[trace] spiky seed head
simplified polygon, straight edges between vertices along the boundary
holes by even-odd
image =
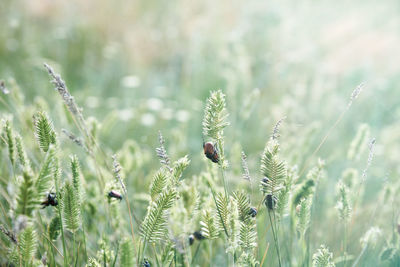
[[[333,262],[333,255],[325,245],[321,245],[321,247],[316,251],[318,252],[314,253],[312,258],[313,260],[313,267],[334,267],[335,265]]]
[[[48,233],[51,240],[55,240],[59,237],[61,228],[61,221],[59,217],[58,216],[54,216],[56,217],[53,217],[48,227]]]

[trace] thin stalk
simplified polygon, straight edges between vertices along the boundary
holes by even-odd
[[[211,238],[209,241],[209,252],[210,266],[212,266],[212,247]]]
[[[356,267],[358,263],[364,254],[367,250],[368,249],[368,245],[369,244],[365,245],[357,258],[354,262],[352,266],[352,267]]]
[[[228,186],[226,182],[226,177],[225,172],[221,163],[219,163],[222,174],[222,176],[223,184],[226,198],[228,195]],[[220,137],[217,141],[218,142],[218,146],[220,153],[221,158],[224,159],[224,153],[223,149],[222,140]]]
[[[84,218],[82,221],[82,225],[83,239],[85,250],[85,258],[86,262],[88,258],[87,256],[87,252],[86,239],[86,234],[84,224]]]
[[[53,248],[51,243],[50,240],[47,240],[50,248],[51,249],[52,261],[53,265],[51,266],[56,266],[56,264],[54,252],[54,248]],[[43,232],[42,235],[44,235]]]
[[[64,257],[62,253],[61,255],[61,253],[51,240],[43,233],[42,234],[52,246],[58,253],[63,259]]]
[[[72,233],[73,237],[73,248],[72,255],[74,255],[76,250],[76,238],[75,240],[76,236],[75,231]],[[73,258],[72,259],[73,261]]]
[[[176,256],[177,258],[176,252],[176,248],[174,248],[174,266],[176,267],[177,266],[176,262],[177,264],[177,260]]]
[[[344,228],[344,239],[343,243],[344,257],[344,266],[348,265],[347,264],[347,224],[345,221]]]
[[[200,247],[201,243],[199,243],[192,258],[191,264],[193,265],[193,263],[194,263]]]
[[[157,254],[158,254],[156,250],[155,244],[153,243],[152,245],[154,256],[155,257],[157,266],[161,266],[158,259]]]
[[[263,256],[260,266],[262,267],[267,255],[269,249],[269,245],[270,245],[268,242],[264,253]]]
[[[143,248],[139,255],[141,255],[137,258],[139,259],[138,265],[140,266],[142,263],[144,259],[144,254],[146,250],[148,241],[146,240],[144,240],[143,243]],[[139,248],[140,250],[140,247]]]
[[[276,223],[276,220],[277,222],[276,217],[275,210],[273,210],[274,223],[275,231],[276,239],[278,254],[279,265],[281,266],[281,263],[280,248],[279,240],[278,231],[279,230]]]
[[[63,226],[63,220],[61,212],[61,210],[58,206],[57,211],[58,209],[58,214],[60,218],[60,226],[62,242],[63,247],[64,263],[64,267],[68,266],[68,256],[65,243],[65,240]],[[58,195],[58,186],[56,181],[56,189]]]
[[[75,267],[78,266],[79,254],[80,243],[81,244],[79,241],[77,248],[77,254],[75,262],[75,266],[74,264]]]
[[[141,252],[142,242],[139,242],[139,245],[137,255],[137,266],[139,266],[139,264],[141,256]]]
[[[132,216],[133,212],[132,214],[131,210],[128,197],[126,189],[125,190],[125,198],[128,209],[130,225],[131,233],[133,244],[134,251],[136,254],[135,240],[133,227]]]
[[[106,258],[106,254],[104,253],[106,253],[104,249],[103,252],[103,259],[104,267],[107,267]]]
[[[117,243],[117,247],[116,252],[112,266],[113,267],[115,266],[117,260],[119,249],[119,243]]]
[[[343,118],[350,106],[348,105],[345,110],[344,109],[335,122],[329,129],[318,145],[313,152],[306,160],[303,166],[303,167],[299,173],[299,178],[303,174],[307,167],[311,159],[316,155],[328,138],[332,132],[340,122]]]
[[[273,235],[273,237],[275,245],[276,251],[277,251],[278,261],[280,267],[282,266],[281,263],[280,253],[278,241],[277,236],[275,231],[274,222],[273,224],[272,219],[269,208],[268,211],[268,213],[270,222]]]
[[[208,183],[209,186],[212,193],[212,194],[214,201],[214,202],[216,206],[217,212],[219,216],[224,229],[224,231],[227,237],[229,238],[229,235],[225,224],[222,218],[221,212],[220,211],[218,207],[216,199],[215,194],[212,188],[211,187],[210,183]]]

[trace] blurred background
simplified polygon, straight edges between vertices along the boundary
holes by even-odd
[[[101,144],[113,151],[126,150],[131,139],[141,151],[143,173],[136,178],[139,184],[150,183],[146,178],[158,165],[154,150],[158,142],[158,131],[162,130],[168,151],[174,158],[188,154],[192,161],[188,173],[194,175],[204,169],[201,125],[205,100],[211,90],[221,89],[226,94],[230,125],[226,130],[225,149],[231,163],[229,180],[240,179],[240,151],[246,151],[253,177],[259,180],[259,163],[260,155],[275,123],[284,116],[280,140],[284,157],[292,165],[302,167],[309,156],[348,104],[352,92],[361,82],[365,82],[364,89],[308,167],[315,166],[318,156],[326,161],[326,176],[321,191],[330,196],[334,206],[334,186],[341,176],[344,169],[351,167],[361,171],[365,168],[368,156],[368,143],[372,136],[376,138],[375,157],[369,170],[364,197],[366,206],[365,225],[359,225],[362,233],[376,222],[370,216],[378,217],[375,207],[367,209],[387,182],[397,181],[399,172],[400,142],[400,63],[400,2],[367,0],[311,1],[274,0],[270,1],[209,1],[175,1],[33,0],[26,1],[0,0],[0,77],[10,89],[18,85],[25,98],[23,103],[32,104],[45,100],[50,103],[48,108],[58,131],[65,126],[55,114],[65,112],[62,102],[50,83],[42,62],[50,64],[60,73],[86,117],[94,117],[100,122],[99,139]],[[350,145],[362,124],[367,124],[367,136],[357,157],[347,156]],[[322,224],[320,236],[332,226]],[[0,109],[5,112],[5,107],[0,104]],[[64,135],[62,142],[68,142]]]

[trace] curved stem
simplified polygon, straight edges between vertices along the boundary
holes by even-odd
[[[354,262],[352,266],[352,267],[356,267],[359,261],[362,257],[366,251],[368,247],[368,243],[367,245],[365,245],[357,258]]]

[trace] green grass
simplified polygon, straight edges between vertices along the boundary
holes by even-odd
[[[10,94],[0,93],[0,148],[2,159],[0,163],[0,265],[38,265],[43,257],[50,265],[67,266],[131,266],[147,260],[154,266],[251,266],[262,262],[264,266],[395,266],[400,264],[398,195],[400,190],[399,173],[400,108],[398,38],[398,3],[390,0],[381,5],[374,1],[298,2],[289,0],[261,2],[204,1],[196,3],[143,1],[126,2],[90,1],[84,3],[5,1],[0,2],[0,76]],[[64,81],[73,100],[60,97],[60,82],[53,85],[43,62],[47,62]],[[220,158],[219,164],[212,163],[203,153],[202,141],[214,143]],[[40,208],[49,191],[56,193],[60,205]],[[366,85],[349,107],[350,96],[362,81]],[[202,230],[205,238],[189,244],[189,237]],[[106,197],[112,189],[123,196],[123,201]],[[254,219],[245,211],[250,207],[258,208]],[[267,176],[271,182],[260,182]]]

